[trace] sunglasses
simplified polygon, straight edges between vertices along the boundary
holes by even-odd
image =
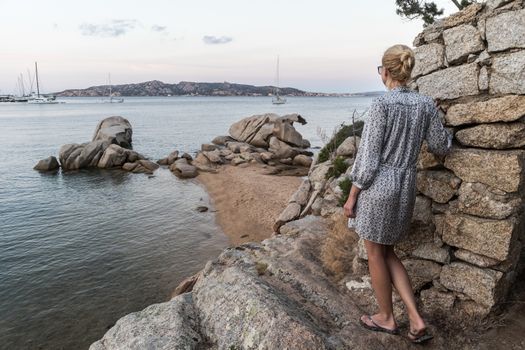
[[[377,68],[378,74],[382,74],[383,66],[381,65],[382,66],[377,66]]]

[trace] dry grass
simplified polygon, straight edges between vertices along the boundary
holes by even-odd
[[[352,262],[355,252],[354,248],[357,243],[357,236],[354,231],[347,227],[347,218],[342,214],[334,214],[332,218],[333,222],[331,228],[326,237],[321,248],[321,260],[323,267],[329,271],[337,281],[339,280],[347,274],[351,272]]]

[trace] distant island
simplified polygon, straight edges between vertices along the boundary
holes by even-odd
[[[146,81],[148,82],[116,85],[111,86],[112,95],[115,96],[272,96],[275,90],[275,86],[257,86],[224,82],[190,82],[184,81],[174,84],[165,83],[158,80]],[[110,85],[100,85],[82,89],[69,89],[59,92],[52,93],[58,97],[90,97],[107,96]],[[353,93],[331,93],[309,92],[289,87],[280,88],[281,95],[292,96],[370,96],[383,94],[384,92],[380,91]]]

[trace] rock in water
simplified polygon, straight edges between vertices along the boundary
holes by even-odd
[[[41,160],[35,165],[33,169],[35,170],[42,171],[52,171],[57,170],[60,166],[56,157],[52,156],[49,157]]]
[[[268,148],[271,136],[275,136],[280,140],[293,146],[302,147],[309,146],[309,142],[304,140],[299,132],[297,132],[293,126],[294,121],[302,124],[306,124],[306,120],[297,113],[282,116],[272,113],[266,113],[268,114],[256,115],[250,117],[244,118],[230,126],[229,131],[230,135],[237,141],[244,142],[256,147]]]
[[[103,141],[107,141],[111,144],[116,144],[124,148],[131,148],[132,142],[132,128],[130,122],[126,119],[122,117],[118,116],[111,116],[100,121],[96,128],[92,141],[102,140]]]
[[[128,156],[131,151],[121,147],[115,144],[112,144],[105,150],[103,155],[98,164],[98,168],[105,168],[120,167],[128,161]]]
[[[182,178],[190,178],[194,177],[198,175],[198,172],[196,167],[188,163],[188,160],[185,158],[181,158],[177,160],[170,166],[170,170],[176,175]]]
[[[131,150],[132,134],[132,130],[131,125],[127,119],[117,116],[113,116],[104,119],[98,123],[94,136],[92,141],[80,144],[66,144],[61,147],[59,153],[60,164],[64,170],[74,170],[83,168],[94,167],[105,168],[120,167],[127,163],[133,163],[146,158],[136,152]],[[151,163],[140,164],[140,168],[148,172],[156,169]],[[136,167],[129,164],[124,169],[131,169],[136,172]]]

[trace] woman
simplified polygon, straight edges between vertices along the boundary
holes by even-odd
[[[363,315],[360,320],[362,325],[370,330],[399,334],[399,330],[393,315],[392,296],[392,283],[406,306],[410,322],[409,339],[419,343],[433,338],[427,331],[426,325],[417,308],[413,290],[406,270],[394,251],[394,244],[400,241],[408,232],[415,201],[416,189],[416,165],[422,141],[427,141],[430,152],[440,155],[446,155],[451,148],[452,134],[443,127],[438,114],[438,110],[431,97],[417,93],[407,86],[415,60],[413,51],[407,45],[394,45],[386,50],[382,58],[382,66],[377,67],[383,82],[389,91],[373,100],[364,127],[361,140],[354,164],[349,176],[353,184],[347,201],[344,206],[345,215],[355,222],[355,231],[364,241],[368,257],[369,270],[373,289],[378,303],[379,312],[373,315]]]

